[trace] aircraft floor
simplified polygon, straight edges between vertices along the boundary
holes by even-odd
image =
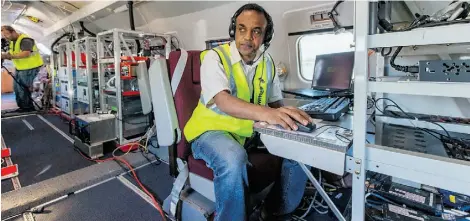
[[[82,158],[73,148],[71,143],[36,116],[27,116],[2,120],[2,134],[7,145],[12,148],[13,156],[13,162],[19,164],[20,174],[19,178],[22,186],[28,185],[82,168],[94,164]],[[38,221],[46,220],[51,221],[65,220],[69,221],[80,220],[100,221],[115,220],[162,220],[158,212],[154,207],[135,192],[136,189],[140,189],[131,175],[128,173],[120,176],[129,182],[125,186],[122,180],[115,177],[109,181],[71,195],[66,198],[45,207],[44,213],[33,214],[34,219]],[[168,164],[157,161],[136,169],[136,173],[142,183],[156,198],[160,205],[171,192],[173,179],[169,174]],[[43,116],[62,131],[68,133],[68,126],[58,116]],[[335,220],[326,216],[321,216],[313,212],[304,220]],[[12,186],[11,182],[2,182],[2,193],[13,190]],[[6,220],[11,221],[23,220],[22,215]],[[35,129],[31,130],[22,120],[24,119]],[[134,185],[134,189],[129,188],[129,184]],[[145,158],[149,156],[142,153]]]
[[[92,165],[93,163],[81,157],[73,148],[72,143],[35,115],[6,119],[2,119],[2,135],[5,141],[7,147],[11,147],[12,155],[11,159],[14,164],[18,164],[19,172],[18,178],[23,187],[79,169]],[[2,192],[11,191],[11,180],[5,180],[2,184]]]

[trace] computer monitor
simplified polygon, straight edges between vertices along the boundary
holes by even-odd
[[[350,89],[353,70],[354,62],[354,51],[349,52],[345,52],[328,54],[318,55],[316,57],[314,70],[312,84],[312,89],[333,91],[346,90]]]

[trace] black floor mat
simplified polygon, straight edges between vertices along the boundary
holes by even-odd
[[[116,179],[71,196],[67,199],[60,201],[53,205],[46,207],[45,210],[47,213],[34,215],[36,221],[76,221],[80,220],[93,221],[116,221],[114,220],[125,221],[150,220],[155,221],[162,220],[158,211],[151,205],[126,186]]]
[[[19,168],[19,179],[22,186],[26,186],[82,168],[92,165],[92,162],[82,158],[73,148],[73,145],[69,141],[36,116],[28,116],[26,117],[2,120],[2,132],[6,145],[12,149],[12,160],[14,164],[18,164]],[[35,130],[30,130],[22,120],[25,119]]]
[[[73,136],[69,134],[69,128],[67,120],[63,119],[60,117],[56,115],[46,114],[48,115],[42,115],[46,120],[50,122],[59,129],[69,136],[71,137]]]
[[[160,162],[156,163],[153,163],[141,168],[137,169],[136,174],[140,181],[150,193],[152,193],[159,203],[162,203],[165,198],[171,193],[173,182],[173,178],[169,174],[169,167],[167,164]],[[125,175],[125,178],[131,181],[135,185],[140,188],[135,180],[132,175],[129,173]]]
[[[12,179],[7,179],[9,180],[2,180],[1,183],[1,193],[4,193],[9,192],[13,190],[14,190],[13,184],[11,180]]]
[[[23,215],[19,215],[17,216],[6,218],[7,217],[2,217],[2,221],[24,221],[25,219],[24,220]]]

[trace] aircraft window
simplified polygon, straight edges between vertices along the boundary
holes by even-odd
[[[347,31],[339,34],[329,33],[313,34],[302,36],[299,40],[297,45],[298,49],[298,62],[300,66],[299,68],[301,77],[307,80],[311,81],[313,77],[313,73],[315,61],[317,55],[343,52],[352,51],[355,49],[350,46],[354,41],[354,37],[352,31]]]

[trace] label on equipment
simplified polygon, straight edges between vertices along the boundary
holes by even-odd
[[[426,220],[422,217],[414,216],[417,215],[417,212],[413,210],[411,210],[397,206],[390,204],[388,204],[389,211],[406,217],[411,218],[417,220],[424,221]]]
[[[455,203],[456,203],[456,197],[454,195],[450,195],[449,198],[450,202]]]
[[[410,200],[424,204],[425,204],[426,197],[419,195],[408,192],[405,191],[400,189],[394,188],[392,189],[394,190],[389,190],[389,193],[405,198]]]

